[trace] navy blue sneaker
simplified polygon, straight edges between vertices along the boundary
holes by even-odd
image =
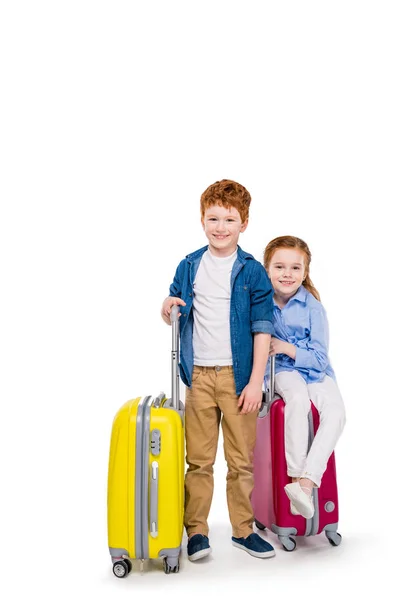
[[[259,558],[269,558],[275,556],[275,551],[271,544],[267,542],[256,533],[252,533],[247,537],[238,538],[232,537],[232,542],[235,547],[243,549],[247,552],[252,556]]]
[[[204,535],[200,534],[196,534],[189,538],[187,547],[187,551],[188,557],[190,561],[195,561],[200,559],[210,554],[212,550],[210,546],[208,537]]]

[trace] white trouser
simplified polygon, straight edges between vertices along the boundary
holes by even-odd
[[[341,434],[345,424],[345,413],[344,404],[336,382],[327,375],[322,382],[307,384],[298,371],[283,371],[275,375],[275,390],[281,395],[285,402],[285,452],[289,477],[305,477],[310,479],[319,487],[329,459]],[[320,417],[320,424],[309,451],[308,450],[308,436],[309,429],[308,414],[311,408],[310,399],[318,410]]]

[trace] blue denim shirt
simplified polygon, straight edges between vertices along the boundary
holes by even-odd
[[[253,256],[245,252],[238,246],[237,251],[237,258],[233,266],[231,276],[230,331],[234,375],[237,394],[240,394],[249,381],[251,375],[253,363],[253,334],[258,332],[272,334],[273,330],[272,321],[273,311],[272,296],[273,292],[271,284],[264,268]],[[191,388],[193,364],[193,284],[202,256],[209,246],[206,246],[186,256],[179,264],[173,282],[170,287],[169,295],[183,299],[187,305],[180,308],[180,374],[185,385]]]
[[[315,297],[301,285],[296,293],[281,310],[274,300],[274,313],[273,322],[275,331],[274,336],[292,344],[296,347],[296,356],[295,360],[284,354],[277,354],[275,361],[275,372],[298,370],[308,384],[323,381],[325,374],[335,379],[334,372],[330,364],[328,353],[329,334],[328,329],[328,323],[324,307]],[[269,364],[266,371],[266,376],[269,377]]]

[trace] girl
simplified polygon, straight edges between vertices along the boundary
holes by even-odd
[[[274,289],[274,319],[275,337],[271,338],[270,356],[276,355],[275,363],[276,369],[275,388],[285,401],[285,450],[288,472],[293,481],[285,486],[285,491],[291,502],[291,512],[311,519],[314,513],[312,489],[319,486],[329,458],[345,425],[345,412],[343,403],[328,356],[328,325],[325,312],[318,293],[311,281],[309,273],[311,254],[307,244],[297,237],[282,236],[271,241],[264,251],[264,264]],[[310,408],[310,398],[320,414],[320,425],[308,453],[308,415]]]

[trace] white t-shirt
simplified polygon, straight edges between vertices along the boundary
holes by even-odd
[[[194,364],[201,366],[225,366],[233,364],[232,357],[230,334],[231,272],[237,256],[237,251],[227,257],[215,257],[208,249],[203,255],[196,276],[194,284],[193,311],[194,324],[193,333]]]

